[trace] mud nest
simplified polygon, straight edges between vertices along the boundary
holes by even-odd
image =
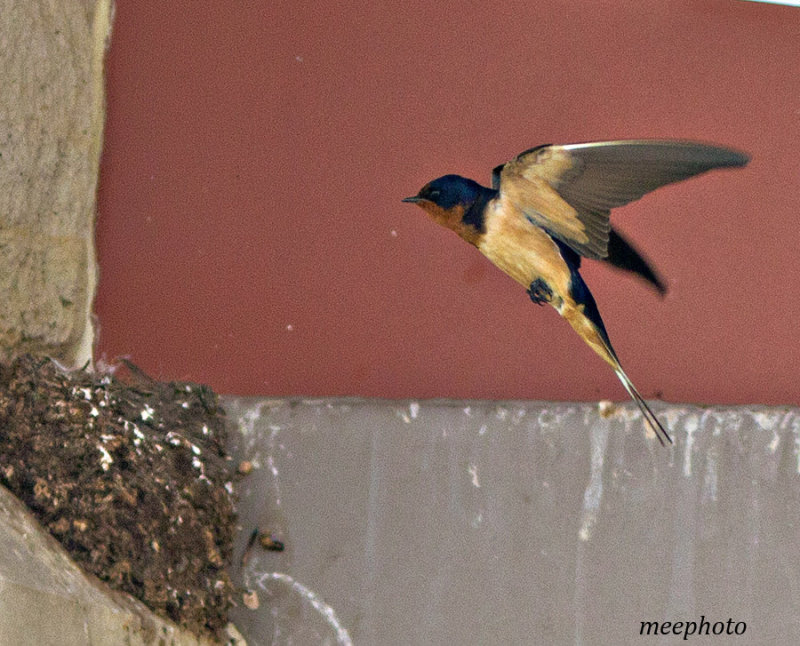
[[[163,383],[152,380],[131,365],[113,376],[79,371],[65,374],[51,360],[24,356],[0,367],[0,482],[21,499],[82,567],[119,590],[132,594],[157,613],[197,633],[208,632],[218,635],[226,620],[235,590],[225,566],[230,562],[235,521],[231,472],[225,450],[226,434],[223,411],[218,407],[216,395],[205,386],[188,383]]]

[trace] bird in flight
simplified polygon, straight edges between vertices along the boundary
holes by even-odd
[[[673,441],[621,367],[593,297],[579,271],[582,257],[601,260],[639,275],[663,294],[666,290],[663,282],[632,245],[609,225],[610,209],[629,203],[658,188],[717,168],[746,166],[749,156],[728,148],[687,141],[649,140],[623,140],[563,145],[542,145],[525,151],[493,170],[491,189],[459,175],[444,175],[424,185],[417,194],[402,201],[418,204],[436,222],[450,229],[480,251],[496,266],[525,288],[533,303],[550,304],[600,357],[610,365],[662,445]]]

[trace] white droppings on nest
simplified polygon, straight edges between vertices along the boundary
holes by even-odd
[[[148,421],[153,418],[154,409],[147,404],[146,403],[144,408],[140,414],[142,421]]]
[[[192,466],[200,472],[199,480],[211,484],[210,479],[206,476],[203,462],[196,456],[192,458]]]
[[[108,471],[109,467],[113,463],[113,459],[109,452],[101,445],[97,445],[98,450],[101,452],[101,457],[100,461],[103,471]]]

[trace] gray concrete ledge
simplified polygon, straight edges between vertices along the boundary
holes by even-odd
[[[738,644],[800,644],[800,410],[760,407],[707,408],[653,404],[676,441],[669,449],[645,438],[639,413],[626,404],[601,417],[595,404],[454,402],[296,401],[225,397],[223,403],[236,432],[231,450],[256,466],[242,484],[240,552],[253,526],[268,529],[287,544],[283,554],[256,550],[237,576],[259,596],[259,609],[236,608],[233,620],[252,644],[641,644],[640,622],[746,622],[746,632]],[[652,643],[721,643],[719,637],[650,636]]]

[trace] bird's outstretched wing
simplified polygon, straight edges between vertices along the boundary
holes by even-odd
[[[727,148],[686,141],[630,140],[563,145],[544,145],[525,151],[507,163],[494,169],[493,186],[500,191],[501,199],[508,199],[534,224],[543,228],[584,257],[604,259],[609,255],[610,209],[629,203],[662,186],[688,178],[715,168],[744,166],[749,160],[747,155]]]

